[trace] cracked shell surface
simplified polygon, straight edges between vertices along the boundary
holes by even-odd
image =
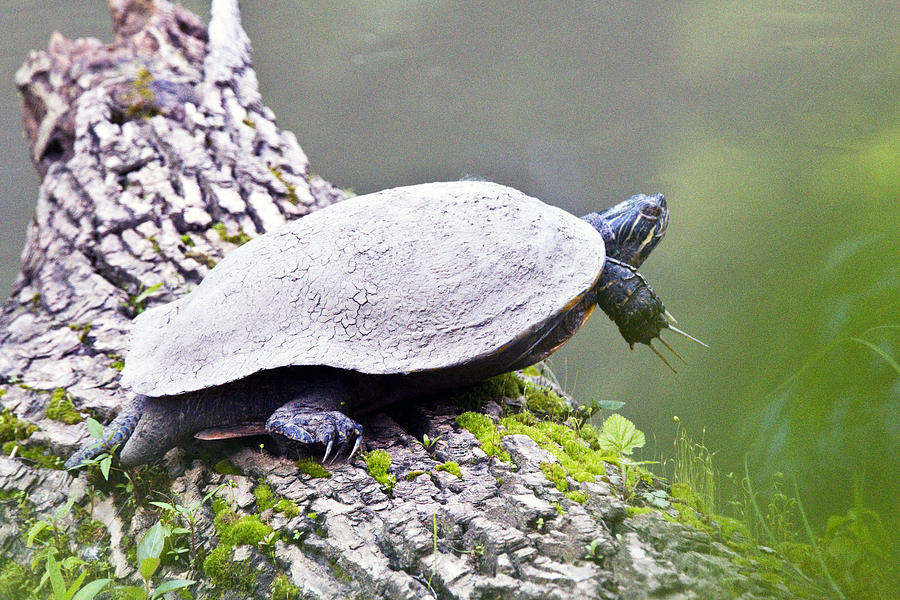
[[[445,182],[397,188],[349,199],[311,214],[240,246],[219,263],[193,292],[169,304],[148,310],[135,318],[131,346],[122,375],[123,384],[149,396],[172,395],[227,383],[263,370],[292,365],[323,365],[372,374],[389,374],[436,370],[484,361],[534,327],[562,313],[595,285],[605,258],[602,236],[583,220],[506,186],[485,182]]]

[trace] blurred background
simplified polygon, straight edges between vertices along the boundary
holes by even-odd
[[[646,347],[631,351],[602,313],[552,359],[556,375],[578,401],[622,400],[622,410],[650,439],[643,458],[670,456],[678,417],[681,427],[712,450],[719,471],[743,477],[745,456],[752,481],[763,490],[778,472],[792,492],[793,481],[815,528],[854,507],[853,495],[878,513],[895,536],[900,518],[900,66],[900,7],[894,2],[753,2],[629,3],[609,2],[343,2],[271,0],[243,3],[244,25],[251,39],[263,97],[284,127],[295,132],[316,173],[359,194],[399,185],[476,176],[508,184],[579,215],[607,207],[637,192],[666,194],[672,212],[668,236],[642,270],[684,329],[710,344],[709,351],[667,335],[687,359],[674,376]],[[97,0],[8,0],[0,3],[0,295],[9,294],[39,184],[22,131],[13,74],[30,49],[45,48],[52,31],[113,41],[105,4]],[[183,2],[208,21],[209,1]]]

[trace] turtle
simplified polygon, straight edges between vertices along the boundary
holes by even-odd
[[[351,458],[359,447],[364,428],[353,418],[397,401],[465,388],[489,377],[527,367],[546,358],[577,332],[598,305],[616,323],[627,344],[650,344],[666,327],[679,332],[661,300],[636,270],[667,232],[668,211],[664,195],[636,195],[606,210],[578,217],[512,188],[487,181],[450,181],[399,187],[341,201],[257,237],[232,251],[189,294],[136,315],[120,384],[135,393],[104,432],[103,441],[85,444],[66,461],[73,468],[120,444],[119,461],[125,468],[149,462],[193,438],[214,439],[269,434],[282,452],[325,449],[324,461],[348,449]]]

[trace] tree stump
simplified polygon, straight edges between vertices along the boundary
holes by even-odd
[[[526,435],[507,435],[501,441],[512,462],[486,455],[473,435],[456,424],[457,407],[446,398],[420,408],[414,424],[383,414],[366,421],[368,448],[388,451],[395,484],[390,492],[371,476],[361,458],[326,466],[332,476],[318,479],[301,472],[292,460],[237,443],[172,450],[158,466],[133,474],[134,488],[105,488],[96,476],[60,471],[60,462],[88,437],[85,424],[46,411],[55,402],[108,422],[131,393],[117,384],[133,315],[186,293],[236,244],[345,197],[342,192],[314,175],[294,135],[278,129],[273,112],[262,104],[236,1],[214,0],[209,29],[189,11],[162,0],[110,0],[116,43],[52,35],[48,51],[32,52],[15,78],[24,99],[25,126],[42,183],[14,291],[0,313],[0,386],[6,450],[0,462],[0,544],[6,569],[12,563],[29,564],[37,549],[25,545],[26,520],[45,518],[70,498],[104,524],[107,534],[68,548],[81,559],[107,561],[114,577],[135,583],[140,581],[129,553],[160,514],[148,501],[196,502],[228,480],[234,485],[218,491],[220,512],[260,522],[270,535],[260,543],[223,542],[223,518],[215,520],[211,501],[199,507],[192,545],[199,557],[194,570],[181,560],[162,567],[166,577],[200,579],[193,597],[267,598],[278,585],[285,597],[331,598],[772,598],[788,594],[734,561],[737,555],[711,534],[648,513],[630,518],[607,477],[581,483],[587,502],[574,502],[545,477],[542,466],[557,460]],[[72,534],[86,517],[69,513],[62,531]],[[34,433],[15,433],[14,422],[36,424]],[[435,468],[449,461],[459,463],[460,475]],[[440,440],[428,449],[416,440],[424,433]]]

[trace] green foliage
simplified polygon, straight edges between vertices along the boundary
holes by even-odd
[[[632,422],[619,414],[611,414],[604,422],[598,440],[601,448],[614,454],[632,455],[633,449],[643,447],[645,443],[645,437],[643,432],[639,431]]]
[[[128,104],[126,111],[126,115],[131,118],[136,118],[147,119],[160,114],[159,108],[156,104],[156,96],[151,86],[153,82],[153,76],[147,69],[142,67],[138,70],[136,78],[133,80],[131,89],[126,96],[125,100]]]
[[[78,333],[78,338],[80,343],[86,343],[87,338],[90,333],[92,326],[92,322],[88,321],[88,322],[81,324],[70,324],[69,327],[72,330]]]
[[[45,410],[47,418],[69,424],[73,424],[78,423],[84,420],[81,414],[75,407],[70,393],[65,388],[57,388],[52,392],[50,400]]]
[[[277,501],[274,507],[275,512],[284,514],[287,518],[294,518],[300,514],[300,509],[297,503],[286,498],[282,498]]]
[[[127,309],[131,316],[135,316],[146,310],[146,304],[149,297],[156,293],[162,286],[164,282],[160,282],[152,286],[146,288],[143,283],[140,283],[137,293],[133,295],[129,294],[126,301],[120,305]]]
[[[38,445],[23,446],[14,441],[9,441],[2,444],[2,452],[7,455],[13,457],[18,457],[31,463],[37,467],[58,470],[64,469],[64,461],[59,457],[55,455],[46,447]]]
[[[252,239],[252,237],[244,232],[241,228],[238,228],[238,233],[234,235],[229,235],[225,224],[221,222],[216,222],[211,227],[211,229],[215,230],[221,239],[226,242],[234,244],[238,246],[242,245]]]
[[[253,489],[253,494],[256,499],[257,512],[261,512],[275,506],[276,502],[275,496],[269,486],[261,483]]]
[[[490,401],[505,398],[515,399],[521,395],[524,389],[524,382],[513,373],[506,373],[488,379],[477,384],[466,391],[456,394],[453,398],[454,402],[463,410],[470,411],[476,411],[481,409]]]
[[[225,475],[241,475],[241,471],[228,460],[226,459],[222,459],[213,465],[213,470],[217,473]]]
[[[287,575],[281,573],[273,579],[270,589],[270,596],[271,600],[299,600],[301,592],[300,588],[293,584]]]
[[[268,168],[273,177],[285,186],[287,193],[287,200],[292,204],[297,205],[300,201],[296,191],[296,187],[285,179],[281,170],[273,166],[268,166]]]
[[[333,475],[320,463],[310,458],[301,458],[296,461],[295,464],[299,472],[309,476],[312,478],[329,478]]]
[[[554,420],[561,421],[565,419],[571,412],[570,406],[567,402],[548,387],[537,386],[530,383],[524,383],[522,392],[525,398],[525,405],[527,409],[539,415],[544,415]]]
[[[236,589],[248,592],[252,587],[255,580],[255,572],[250,568],[249,561],[233,561],[232,556],[233,546],[246,544],[257,546],[274,543],[272,528],[261,521],[257,515],[245,515],[239,518],[227,506],[224,500],[217,499],[212,503],[216,514],[214,525],[219,538],[219,543],[204,560],[203,571],[213,584],[222,589]]]
[[[11,410],[7,408],[0,412],[0,442],[17,441],[25,440],[40,428],[35,425],[19,419],[15,415]]]
[[[363,455],[369,474],[384,487],[385,491],[390,495],[396,483],[396,477],[388,471],[392,461],[390,456],[385,450],[377,449]]]
[[[435,466],[435,470],[447,472],[461,479],[463,478],[461,470],[457,462],[451,461]]]
[[[107,357],[113,361],[107,366],[120,372],[124,369],[124,360],[122,356],[116,353],[108,353]]]
[[[187,247],[194,247],[195,243],[189,233],[184,233],[180,238],[181,242]]]
[[[175,558],[189,552],[192,566],[196,565],[197,555],[197,548],[196,533],[200,508],[224,487],[234,484],[229,480],[210,491],[204,497],[189,504],[183,505],[174,501],[170,502],[163,502],[153,501],[149,504],[156,506],[164,511],[162,521],[165,535],[169,549],[168,554]],[[185,547],[179,543],[182,535],[188,535],[189,546]]]
[[[694,442],[688,434],[681,426],[679,418],[675,416],[674,420],[676,424],[676,434],[674,444],[674,455],[665,462],[670,471],[674,489],[678,486],[691,491],[691,505],[702,512],[709,513],[713,512],[718,505],[717,490],[717,480],[719,476],[714,464],[712,452],[702,442]]]
[[[505,462],[511,462],[511,458],[508,453],[500,444],[501,437],[493,421],[486,415],[474,412],[465,412],[457,417],[456,421],[459,426],[467,430],[475,436],[481,445],[483,451],[490,456],[496,456],[501,460]]]

